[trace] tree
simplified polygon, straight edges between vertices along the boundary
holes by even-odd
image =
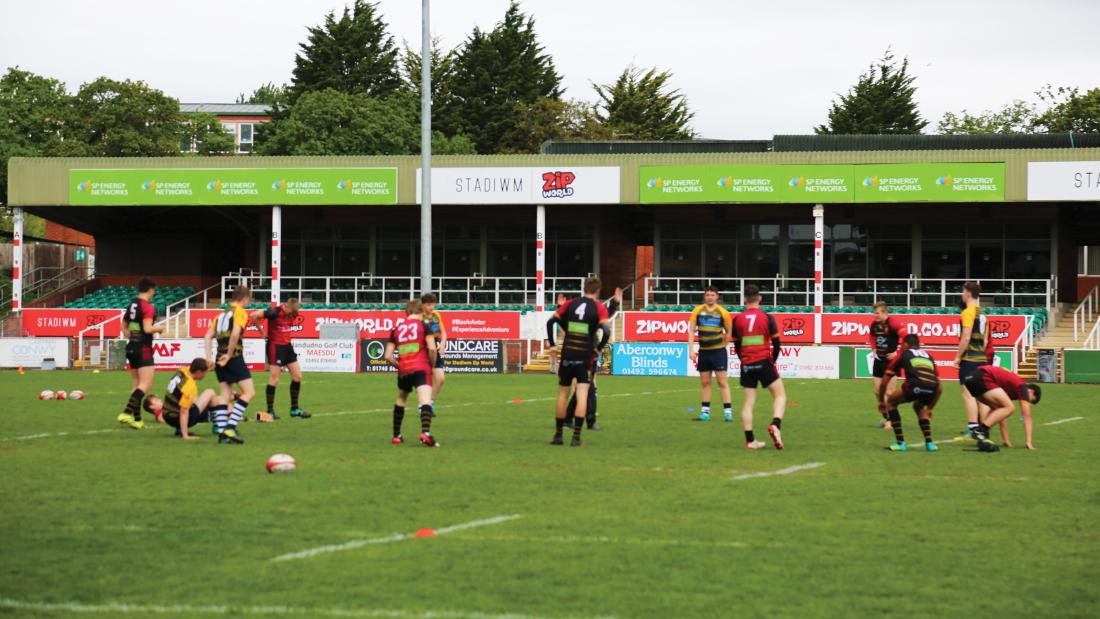
[[[67,133],[78,139],[82,146],[80,154],[87,156],[107,156],[114,157],[179,155],[180,135],[183,118],[179,111],[178,101],[139,81],[117,81],[102,77],[82,86],[73,99],[73,128]]]
[[[561,99],[561,79],[550,57],[538,41],[534,28],[534,19],[521,12],[517,3],[513,1],[500,22],[489,33],[475,27],[460,49],[455,60],[454,93],[454,116],[459,124],[457,129],[472,139],[479,153],[517,152],[529,145],[530,138],[517,135],[517,125],[521,120],[517,113],[517,103],[532,104],[541,98]]]
[[[919,134],[929,124],[920,116],[914,97],[916,90],[914,84],[916,77],[909,72],[908,58],[903,58],[899,66],[892,52],[889,47],[881,59],[860,76],[855,86],[833,103],[828,113],[828,122],[815,128],[817,134]]]
[[[363,93],[381,97],[389,96],[400,88],[401,82],[398,72],[398,52],[376,5],[359,0],[355,0],[350,8],[346,6],[338,20],[334,12],[327,13],[323,25],[309,28],[308,40],[300,45],[300,52],[296,55],[292,82],[289,89],[289,102],[293,104],[307,92],[331,89],[351,94]]]
[[[1037,113],[1035,105],[1021,100],[1016,100],[996,111],[989,110],[973,115],[964,109],[960,113],[946,112],[938,124],[938,132],[945,135],[968,134],[1020,134],[1033,132]]]
[[[671,72],[652,68],[644,72],[633,66],[628,66],[613,83],[592,85],[600,99],[598,120],[606,126],[618,137],[640,140],[658,140],[691,139],[695,134],[688,124],[694,115],[689,108],[686,96],[676,89],[669,90],[669,82],[672,76]]]
[[[284,84],[282,85],[276,85],[272,82],[268,82],[255,89],[249,96],[242,93],[237,97],[236,103],[241,104],[265,104],[271,106],[286,106],[288,102],[288,86]]]
[[[516,103],[517,121],[511,132],[505,136],[504,141],[516,150],[504,150],[503,153],[539,153],[542,143],[549,140],[608,140],[614,137],[611,127],[600,122],[594,105],[574,100],[564,101],[559,99],[541,98],[532,103]]]
[[[181,127],[181,151],[188,150],[193,143],[199,155],[219,155],[234,154],[236,150],[235,136],[227,131],[214,113],[196,113],[186,115],[187,119]]]
[[[454,93],[456,50],[443,51],[438,39],[433,39],[431,54],[431,74],[432,124],[433,130],[437,129],[446,135],[455,135],[460,133],[460,123],[457,117]],[[422,90],[421,67],[421,54],[406,45],[401,60],[401,75],[403,88],[412,93],[419,102]]]
[[[70,98],[61,82],[12,67],[0,80],[0,203],[7,204],[7,160],[15,156],[63,155],[64,134],[71,123],[71,111]]]
[[[1051,133],[1091,133],[1100,132],[1100,88],[1092,88],[1082,95],[1077,87],[1061,87],[1054,89],[1048,85],[1036,93],[1042,102],[1048,105],[1048,109],[1036,118],[1035,125]]]

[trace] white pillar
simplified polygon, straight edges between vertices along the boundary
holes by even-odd
[[[12,312],[18,312],[22,310],[21,300],[23,277],[23,237],[24,215],[22,207],[14,207],[13,212],[13,217],[12,276]]]
[[[281,238],[282,234],[281,217],[281,206],[273,206],[271,216],[271,249],[270,253],[271,261],[270,265],[271,285],[271,305],[278,305],[281,301]]]
[[[536,311],[543,311],[545,303],[545,205],[538,205],[536,208],[536,255],[535,259],[536,277]]]
[[[431,147],[431,46],[430,23],[430,0],[422,0],[421,84],[421,204],[420,241],[420,293],[426,293],[432,290],[432,222],[431,177],[432,158]]]
[[[815,344],[821,345],[822,339],[823,283],[823,259],[824,205],[818,204],[813,207],[814,225],[814,310]]]

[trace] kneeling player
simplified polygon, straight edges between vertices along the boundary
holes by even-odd
[[[266,391],[267,413],[257,413],[257,421],[273,421],[279,418],[275,412],[274,405],[277,388],[283,369],[291,374],[290,397],[290,417],[306,419],[312,416],[300,408],[299,403],[302,375],[297,356],[292,343],[292,338],[297,326],[297,320],[300,303],[297,298],[291,298],[283,303],[266,309],[253,311],[249,316],[254,320],[267,319],[266,333],[268,340],[268,359],[270,375]]]
[[[145,411],[163,418],[166,424],[176,429],[176,434],[186,440],[196,440],[200,437],[189,433],[189,429],[197,423],[205,423],[211,421],[211,410],[225,412],[227,408],[226,404],[219,399],[213,389],[207,389],[199,394],[197,388],[197,382],[205,377],[209,369],[207,362],[204,358],[195,358],[190,365],[179,369],[168,383],[167,392],[163,400],[153,395],[144,398],[143,407]]]
[[[927,451],[934,452],[939,450],[931,435],[931,419],[934,408],[942,392],[937,370],[934,361],[926,351],[921,350],[918,335],[910,334],[904,337],[905,348],[894,356],[885,369],[878,393],[878,397],[886,406],[889,423],[895,434],[896,440],[886,448],[892,451],[907,451],[898,406],[905,402],[912,402],[923,434]],[[900,372],[906,381],[899,387],[887,393],[889,381]]]
[[[999,452],[999,447],[989,439],[989,431],[991,427],[1007,420],[1015,410],[1014,400],[1019,400],[1024,421],[1026,447],[1030,450],[1035,449],[1033,442],[1033,424],[1030,405],[1039,403],[1041,396],[1041,389],[1037,384],[1027,383],[1010,371],[991,365],[978,367],[964,382],[964,386],[977,401],[989,407],[990,411],[980,420],[975,437],[978,442],[978,450],[984,452]]]
[[[435,364],[437,351],[434,335],[429,331],[430,326],[421,316],[422,302],[418,299],[413,299],[407,304],[405,317],[397,321],[386,344],[385,359],[398,370],[398,392],[393,411],[393,444],[402,444],[404,440],[401,433],[401,427],[409,394],[415,392],[418,400],[421,427],[420,442],[429,447],[438,447],[439,444],[430,432],[432,417],[432,389],[430,374]]]
[[[780,352],[779,332],[774,318],[760,309],[760,293],[756,285],[745,285],[744,294],[745,310],[735,317],[732,324],[732,337],[737,355],[741,363],[741,376],[740,381],[745,397],[742,409],[742,419],[747,449],[759,449],[767,446],[761,441],[756,440],[753,430],[753,414],[758,384],[768,389],[773,397],[773,418],[768,430],[776,449],[784,449],[781,437],[781,425],[784,415],[786,400],[785,388],[775,364]]]

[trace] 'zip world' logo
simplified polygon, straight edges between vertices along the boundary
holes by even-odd
[[[543,172],[542,178],[544,182],[542,188],[542,197],[547,198],[565,198],[573,195],[575,191],[572,185],[576,177],[574,173],[566,171]]]

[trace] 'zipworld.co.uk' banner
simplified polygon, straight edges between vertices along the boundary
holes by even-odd
[[[640,203],[696,203],[700,202],[751,203],[907,202],[911,201],[954,202],[1004,201],[1004,163],[913,163],[909,164],[817,164],[646,166],[640,168]]]
[[[393,168],[256,168],[188,169],[169,168],[165,169],[72,169],[69,174],[69,205],[354,205],[395,204],[397,200],[397,170]]]

